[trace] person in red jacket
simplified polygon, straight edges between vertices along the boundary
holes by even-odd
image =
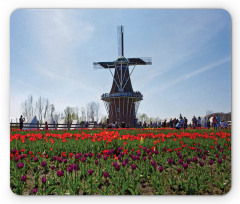
[[[213,124],[213,128],[217,130],[217,119],[215,114],[213,117],[213,122],[212,120]]]

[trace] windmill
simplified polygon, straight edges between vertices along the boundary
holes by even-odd
[[[117,33],[118,31],[118,56],[117,60],[110,62],[94,62],[93,64],[94,68],[109,69],[110,72],[113,78],[113,83],[111,88],[110,93],[106,93],[101,96],[101,100],[103,100],[108,114],[109,119],[109,123],[114,123],[118,122],[119,124],[123,122],[131,127],[135,126],[137,111],[141,100],[143,100],[143,96],[139,91],[134,92],[132,86],[130,77],[134,70],[137,65],[151,65],[152,61],[150,57],[138,58],[124,58],[124,36],[123,26],[118,26]],[[131,72],[129,72],[129,66],[133,66]],[[115,71],[113,75],[113,71],[112,73],[113,68]]]

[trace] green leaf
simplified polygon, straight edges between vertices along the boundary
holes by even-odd
[[[135,193],[132,188],[128,188],[129,192],[130,190],[131,195],[135,195]]]

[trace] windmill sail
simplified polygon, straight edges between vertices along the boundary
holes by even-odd
[[[118,36],[117,34],[118,38],[118,56],[121,57],[119,56],[124,56],[124,46],[123,31],[123,26],[118,26],[117,33],[118,31]]]

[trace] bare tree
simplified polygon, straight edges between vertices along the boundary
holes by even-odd
[[[46,119],[47,114],[48,116],[49,108],[49,101],[46,97],[46,99],[44,99],[44,119]]]
[[[44,106],[43,102],[43,98],[40,96],[37,101],[36,104],[36,113],[38,116],[38,120],[39,118],[40,122],[42,122],[43,108],[44,108],[43,104]]]
[[[50,107],[50,114],[52,118],[53,116],[53,114],[55,110],[55,108],[53,104],[51,104]]]
[[[81,107],[81,116],[80,120],[82,121],[86,121],[86,109],[83,107]]]
[[[33,96],[31,95],[29,95],[27,99],[21,104],[22,108],[22,113],[23,115],[27,120],[34,115],[34,109],[33,105],[34,103]]]
[[[99,118],[99,103],[93,102],[91,102],[87,104],[87,119],[93,122],[96,121],[98,122]]]
[[[55,122],[58,123],[60,119],[60,113],[54,113],[52,117],[53,117]]]
[[[71,107],[67,106],[69,107],[66,107],[65,111],[64,109],[65,117],[66,121],[70,124],[72,121],[72,112],[73,112]]]

